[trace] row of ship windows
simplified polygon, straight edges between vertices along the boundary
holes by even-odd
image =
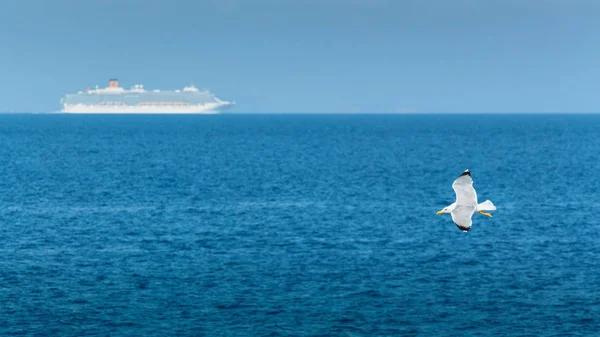
[[[189,105],[189,103],[187,102],[168,102],[158,101],[154,102],[150,101],[143,101],[145,102],[140,102],[136,105],[185,105]],[[127,105],[127,104],[121,101],[113,101],[115,102],[109,101],[103,101],[96,104],[101,105]]]
[[[186,102],[167,102],[159,101],[155,102],[149,101],[138,102],[139,105],[187,105],[190,103]]]

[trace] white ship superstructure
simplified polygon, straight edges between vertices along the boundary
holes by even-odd
[[[181,90],[162,91],[158,90],[145,90],[143,85],[135,85],[129,90],[120,87],[117,79],[111,79],[107,88],[89,88],[85,91],[80,91],[75,94],[65,94],[61,100],[61,112],[70,113],[138,113],[142,114],[159,113],[178,113],[201,114],[219,113],[236,103],[233,102],[222,101],[206,90],[200,90],[193,86],[185,87]]]

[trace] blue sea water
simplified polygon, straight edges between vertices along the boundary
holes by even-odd
[[[600,115],[268,115],[152,116],[0,115],[0,336],[528,336],[598,336],[600,332],[600,178]],[[471,170],[480,201],[491,199],[498,207],[492,219],[476,214],[471,232],[461,232],[448,216],[435,213],[455,200],[451,182],[465,169]]]

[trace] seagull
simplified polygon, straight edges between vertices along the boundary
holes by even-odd
[[[450,205],[437,212],[438,215],[450,213],[453,221],[460,230],[467,233],[470,229],[472,224],[472,215],[476,212],[489,217],[492,217],[492,215],[483,211],[492,211],[496,210],[495,205],[489,200],[487,200],[482,203],[478,204],[476,191],[473,187],[473,182],[470,171],[467,169],[453,182],[452,187],[456,194],[456,201]]]

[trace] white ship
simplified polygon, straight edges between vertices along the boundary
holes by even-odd
[[[80,91],[75,94],[65,94],[61,100],[61,112],[68,113],[80,113],[159,114],[177,113],[186,114],[212,114],[219,113],[235,104],[235,102],[222,101],[208,91],[202,91],[193,86],[185,87],[181,90],[162,91],[158,90],[145,90],[143,85],[134,85],[129,91],[119,86],[118,79],[111,79],[107,88],[89,88],[85,91]]]

